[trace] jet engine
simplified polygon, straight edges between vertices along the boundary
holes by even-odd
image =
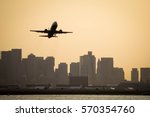
[[[44,32],[47,32],[47,29],[45,29]]]

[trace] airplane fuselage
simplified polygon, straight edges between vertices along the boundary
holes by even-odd
[[[54,22],[53,23],[50,29],[52,31],[56,31],[56,29],[58,25],[56,21]]]
[[[51,27],[49,32],[48,33],[48,38],[49,38],[53,37],[56,31],[56,29],[58,25],[56,21],[54,22],[53,23]]]

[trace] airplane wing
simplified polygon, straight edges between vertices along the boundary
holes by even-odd
[[[43,33],[47,33],[47,30],[29,30],[32,32]]]
[[[54,32],[58,34],[59,34],[72,33],[74,32],[71,32],[59,30],[59,31]]]

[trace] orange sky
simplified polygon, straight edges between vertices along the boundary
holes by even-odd
[[[150,4],[150,0],[0,0],[0,51],[7,50],[14,48],[23,48],[23,57],[27,57],[28,54],[33,53],[38,56],[55,56],[56,65],[61,62],[67,62],[68,64],[79,61],[79,56],[86,54],[88,50],[92,51],[96,58],[107,57],[114,57],[114,65],[117,67],[123,67],[126,74],[126,79],[130,79],[130,72],[132,67],[150,67]],[[30,32],[29,29],[42,29],[49,28],[54,20],[58,22],[58,29],[62,28],[65,31],[73,31],[73,34],[59,35],[58,38],[50,38],[52,39],[38,37],[39,34]]]

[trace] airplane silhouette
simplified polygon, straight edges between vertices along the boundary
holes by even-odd
[[[40,37],[46,37],[50,38],[53,37],[57,37],[56,34],[60,34],[73,33],[73,32],[62,31],[60,28],[60,30],[56,30],[56,29],[58,25],[56,21],[52,23],[50,30],[47,29],[43,30],[29,30],[32,32],[43,33],[47,33],[47,35],[40,35]]]

